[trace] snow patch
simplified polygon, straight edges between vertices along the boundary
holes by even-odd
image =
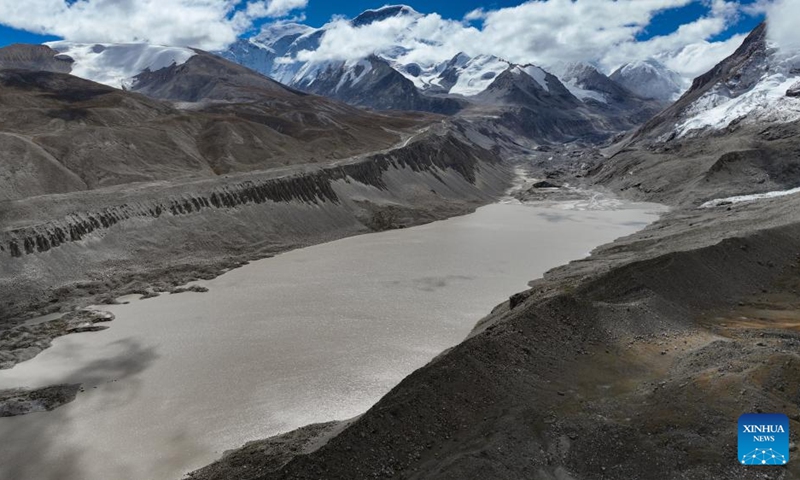
[[[67,55],[75,61],[71,73],[72,75],[116,88],[128,88],[132,86],[134,77],[147,70],[155,71],[175,65],[181,65],[197,53],[188,48],[161,46],[141,43],[135,44],[83,44],[61,41],[45,43],[60,54]]]
[[[338,91],[342,86],[346,85],[355,86],[369,74],[372,69],[372,63],[367,60],[358,60],[356,61],[349,61],[345,63],[344,67],[346,71],[337,85],[335,90]]]
[[[743,195],[713,200],[703,203],[699,208],[709,208],[724,205],[741,203],[781,197],[800,193],[800,187],[799,187],[788,190],[767,192],[759,194]]]
[[[566,88],[570,91],[570,93],[582,101],[590,100],[594,100],[603,103],[608,103],[608,100],[605,95],[599,92],[584,89],[577,85],[573,82],[562,82]]]
[[[544,90],[549,92],[549,86],[546,79],[548,74],[542,69],[538,67],[531,65],[517,67],[525,73],[533,78]]]
[[[509,63],[503,60],[493,56],[479,56],[469,60],[460,66],[458,73],[458,79],[455,85],[451,88],[449,93],[467,96],[477,95],[486,89],[495,79],[499,74],[508,69]]]
[[[582,82],[592,75],[603,75],[593,66],[587,63],[578,62],[576,63],[568,63],[562,62],[548,66],[548,71],[557,77],[561,82],[570,92],[574,96],[582,101],[592,100],[603,103],[608,104],[609,101],[605,94],[599,91],[587,89],[582,86]]]

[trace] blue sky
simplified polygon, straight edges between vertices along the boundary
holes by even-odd
[[[469,12],[479,8],[486,10],[491,10],[518,5],[524,2],[511,0],[488,2],[477,0],[461,0],[457,2],[444,0],[434,0],[430,1],[408,1],[402,3],[413,7],[421,13],[437,13],[446,18],[461,19]],[[354,17],[364,10],[373,9],[386,3],[367,0],[354,0],[343,2],[324,2],[311,0],[305,14],[307,24],[318,27],[324,24],[334,15],[344,15],[348,17]],[[710,10],[707,2],[697,1],[685,7],[667,10],[658,15],[651,26],[640,38],[645,39],[655,36],[667,34],[676,30],[680,25],[696,19],[708,14]],[[723,40],[738,33],[745,33],[751,31],[764,18],[743,15],[738,24],[715,40]],[[743,0],[738,3],[745,5],[754,3],[758,0]]]
[[[335,15],[342,15],[352,17],[367,9],[380,7],[387,2],[364,0],[352,0],[340,2],[332,2],[325,0],[310,0],[303,13],[306,18],[305,23],[314,26],[321,26]],[[489,2],[474,0],[464,0],[457,2],[450,0],[406,1],[405,3],[424,13],[438,13],[445,18],[460,19],[467,13],[478,8],[489,10],[518,5],[523,2],[509,0]],[[709,13],[708,1],[697,1],[687,6],[664,11],[658,14],[651,24],[639,37],[640,40],[646,40],[654,36],[664,35],[673,32],[681,25],[697,19]],[[55,36],[39,35],[0,25],[0,46],[16,43],[38,43],[59,39]],[[734,35],[749,32],[764,18],[759,16],[740,15],[739,21],[725,31],[710,40],[722,41]],[[743,0],[739,2],[744,5],[753,3],[757,0]],[[255,24],[256,28],[264,22],[260,21]]]

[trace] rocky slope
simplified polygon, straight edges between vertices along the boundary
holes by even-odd
[[[619,133],[636,125],[658,110],[658,104],[639,99],[619,88],[621,95],[627,95],[629,102],[612,105],[593,99],[562,83],[557,77],[534,65],[513,65],[494,79],[484,91],[472,97],[473,101],[495,117],[494,123],[511,132],[517,137],[530,139],[539,144],[560,144],[577,141],[585,145],[600,143]],[[601,88],[592,83],[592,94],[600,97]],[[576,93],[584,97],[579,98]]]
[[[39,45],[15,44],[0,49],[0,69],[13,68],[19,68],[31,70],[48,71],[65,73],[69,73],[72,69],[74,60],[67,56],[61,55],[56,51],[45,45]]]
[[[176,70],[161,70],[157,79],[147,75],[141,89],[154,96],[185,102],[176,105],[90,82],[65,74],[26,70],[0,70],[0,158],[0,199],[7,200],[52,193],[65,193],[134,182],[176,179],[184,177],[207,178],[231,173],[335,160],[388,147],[431,120],[417,116],[390,116],[373,114],[322,98],[298,93],[234,64],[203,54],[199,54]],[[212,73],[219,74],[213,82],[203,81]],[[237,103],[215,101],[237,99]]]
[[[194,55],[181,64],[174,63],[164,68],[143,71],[132,78],[128,89],[153,98],[184,102],[230,102],[237,103],[267,101],[274,102],[282,100],[301,103],[305,96],[256,72],[208,53],[197,50]],[[311,98],[321,108],[325,102],[318,98]]]

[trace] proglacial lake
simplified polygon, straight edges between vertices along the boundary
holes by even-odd
[[[659,206],[618,202],[573,202],[544,205],[524,205],[510,201],[481,208],[469,215],[414,228],[354,237],[294,251],[252,263],[204,283],[209,293],[185,293],[103,307],[117,315],[107,331],[63,336],[37,358],[0,373],[0,389],[83,382],[86,389],[75,401],[52,412],[0,419],[0,478],[13,480],[178,480],[185,473],[216,460],[224,450],[311,423],[348,418],[363,413],[401,380],[447,348],[459,343],[490,310],[551,268],[588,255],[593,248],[639,230],[657,218]]]

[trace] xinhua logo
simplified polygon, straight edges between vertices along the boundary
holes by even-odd
[[[744,465],[785,465],[789,460],[789,421],[787,416],[783,414],[744,414],[738,420],[738,461]]]

